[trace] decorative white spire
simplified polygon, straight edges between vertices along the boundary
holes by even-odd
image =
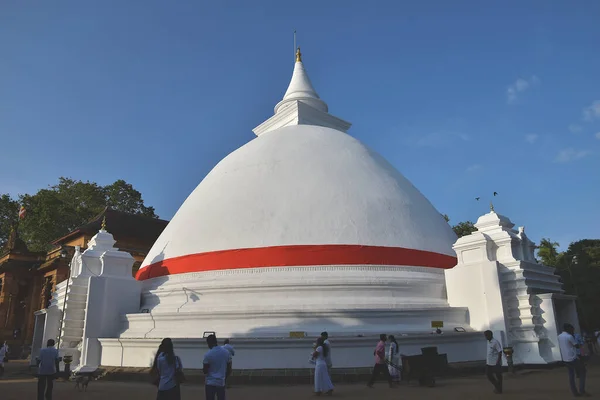
[[[291,102],[300,101],[311,106],[320,111],[327,113],[328,111],[328,105],[322,100],[321,100],[313,86],[304,67],[301,56],[300,48],[298,48],[296,54],[296,60],[292,77],[290,83],[282,101],[275,106],[275,114],[280,109]]]
[[[345,132],[350,128],[351,124],[336,117],[328,113],[328,106],[318,95],[312,84],[304,67],[302,60],[302,55],[298,47],[296,54],[296,60],[292,77],[287,90],[282,100],[274,108],[275,115],[268,119],[252,131],[258,136],[262,134],[285,126],[296,125],[313,125],[327,127]]]

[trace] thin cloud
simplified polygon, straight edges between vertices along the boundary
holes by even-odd
[[[560,151],[555,158],[555,162],[560,163],[565,163],[581,159],[592,153],[587,150],[577,150],[573,148],[567,148]]]
[[[483,168],[482,166],[478,164],[475,164],[470,166],[465,170],[468,172],[475,172],[481,170]]]
[[[514,104],[517,100],[519,93],[525,92],[533,86],[537,85],[541,82],[539,78],[534,74],[529,80],[521,78],[517,79],[515,82],[508,86],[507,91],[507,100],[508,104]]]
[[[534,134],[529,134],[525,136],[525,139],[528,143],[533,144],[538,140],[539,136],[540,135]]]
[[[594,120],[600,118],[600,100],[595,100],[592,104],[584,108],[582,112],[583,114],[583,118],[584,120],[589,122]]]
[[[596,138],[600,140],[600,132],[597,132],[595,135]]]
[[[580,125],[574,124],[570,124],[568,128],[571,133],[578,133],[582,131],[583,129]]]

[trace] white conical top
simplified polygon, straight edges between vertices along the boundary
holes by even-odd
[[[296,55],[296,60],[292,77],[290,83],[282,101],[277,104],[275,108],[275,113],[287,104],[294,101],[300,101],[309,105],[316,109],[326,113],[328,112],[328,105],[322,100],[321,100],[313,86],[304,67],[301,57],[300,48],[298,48]]]
[[[253,130],[257,136],[270,131],[287,126],[294,125],[311,125],[328,127],[345,132],[348,130],[351,124],[328,113],[328,106],[319,96],[313,86],[304,67],[302,60],[302,56],[299,47],[296,54],[296,60],[292,77],[289,85],[282,100],[274,107],[275,115],[264,122]]]

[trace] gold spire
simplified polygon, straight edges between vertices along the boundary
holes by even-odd
[[[493,203],[492,202],[491,200],[490,203],[490,208],[491,212],[495,212]]]
[[[301,59],[302,55],[300,49],[300,47],[298,47],[296,53],[296,62],[302,62],[302,57]]]
[[[106,217],[105,215],[102,221],[101,228],[102,231],[106,231]]]

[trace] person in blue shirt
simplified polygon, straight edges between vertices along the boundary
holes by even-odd
[[[59,364],[60,360],[58,351],[55,347],[55,341],[51,339],[47,341],[47,347],[41,350],[38,359],[39,362],[38,367],[38,400],[48,400],[52,400],[53,385],[53,381],[59,371]]]
[[[172,340],[169,338],[164,338],[157,351],[154,362],[153,367],[158,372],[159,378],[157,400],[181,400],[180,389],[180,383],[178,380],[178,374],[183,368],[180,358],[175,355]]]
[[[231,371],[231,355],[228,350],[218,345],[216,335],[212,334],[207,337],[207,344],[210,350],[205,354],[203,362],[203,371],[205,375],[205,390],[206,400],[225,400],[225,386],[226,378]]]

